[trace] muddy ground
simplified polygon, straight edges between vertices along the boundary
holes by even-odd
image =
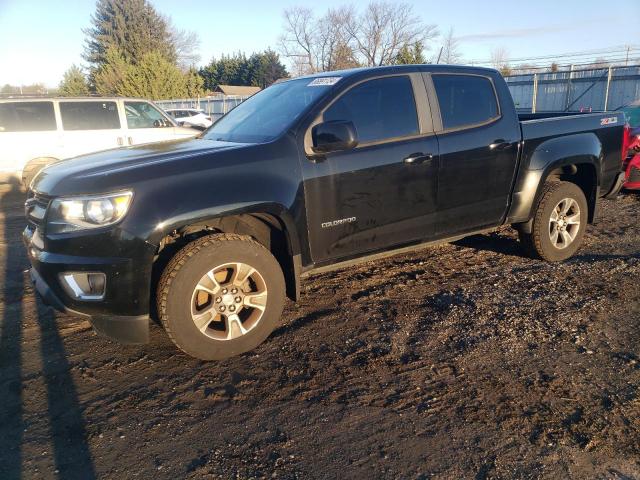
[[[510,229],[311,278],[304,283],[303,300],[297,305],[288,303],[281,327],[256,351],[219,363],[204,363],[177,352],[160,327],[153,325],[149,346],[123,346],[95,335],[87,322],[59,314],[38,303],[22,271],[28,267],[19,236],[23,226],[22,191],[3,189],[0,202],[0,478],[420,478],[563,478],[640,479],[640,195],[628,195],[604,203],[599,224],[589,229],[586,243],[574,260],[552,265],[524,258]]]

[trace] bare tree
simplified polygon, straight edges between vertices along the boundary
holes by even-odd
[[[585,68],[592,68],[596,69],[601,68],[607,68],[610,66],[610,62],[604,58],[600,57],[599,57],[595,59],[593,63],[589,65],[585,65]]]
[[[499,47],[495,48],[491,51],[491,64],[494,68],[499,70],[509,66],[509,53],[507,49],[503,47]]]
[[[284,32],[280,39],[280,49],[282,54],[290,59],[295,73],[301,74],[340,69],[363,65],[372,66],[392,64],[403,47],[412,46],[432,39],[438,34],[435,25],[425,25],[419,17],[413,13],[412,7],[406,4],[395,4],[378,1],[370,3],[360,14],[351,6],[327,10],[324,16],[316,18],[311,9],[304,7],[295,7],[284,10]]]
[[[318,42],[319,35],[313,12],[310,8],[302,7],[294,7],[284,10],[283,16],[284,20],[284,32],[280,39],[280,44],[283,55],[291,59],[298,75],[317,72],[321,70],[318,64]]]
[[[377,66],[391,64],[403,47],[421,42],[425,45],[427,41],[436,37],[438,33],[435,25],[425,25],[420,18],[414,13],[411,5],[401,3],[397,4],[380,1],[375,1],[370,3],[359,17],[353,18],[347,27],[350,34],[355,41],[357,51],[362,55],[364,64],[368,66]]]
[[[318,29],[319,33],[318,37],[320,49],[320,69],[324,71],[336,70],[358,66],[358,62],[355,53],[353,39],[348,30],[348,26],[356,15],[354,8],[351,6],[334,9],[329,9],[323,18],[320,20]]]
[[[201,57],[198,52],[200,47],[201,41],[199,36],[196,32],[177,28],[171,24],[170,29],[170,35],[171,41],[175,50],[178,67],[182,70],[185,71],[194,66],[200,61]]]
[[[532,74],[537,73],[539,69],[534,65],[526,63],[521,63],[523,64],[519,64],[511,69],[511,74]],[[501,67],[502,68],[505,66]]]
[[[460,63],[462,59],[462,55],[459,51],[459,42],[454,35],[454,29],[450,28],[449,32],[444,38],[442,48],[442,52],[440,56],[440,63],[449,64],[455,64]]]

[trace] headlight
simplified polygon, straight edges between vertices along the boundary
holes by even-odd
[[[131,191],[112,194],[70,198],[57,198],[52,203],[48,214],[47,233],[62,233],[108,226],[114,224],[123,218],[129,209],[133,195]]]

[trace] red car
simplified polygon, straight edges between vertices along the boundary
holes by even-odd
[[[630,190],[640,190],[640,101],[637,101],[621,109],[625,114],[628,125],[625,129],[623,148],[623,156],[625,157],[623,165],[625,172],[625,182],[623,187]]]
[[[629,151],[633,152],[627,158],[624,164],[625,174],[625,181],[623,188],[634,190],[640,190],[640,135],[637,135],[629,147]]]

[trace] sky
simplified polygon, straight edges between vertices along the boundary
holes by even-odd
[[[453,27],[464,61],[488,60],[494,48],[505,48],[513,59],[591,50],[601,50],[628,45],[640,46],[640,34],[629,19],[640,17],[640,0],[619,0],[615,2],[596,0],[488,0],[480,1],[404,0],[426,24],[436,24],[443,34]],[[82,55],[85,37],[81,29],[89,26],[96,2],[90,0],[0,0],[0,84],[25,85],[42,82],[48,87],[57,87],[65,70],[73,64],[83,65]],[[295,5],[314,6],[319,16],[329,7],[351,4],[363,8],[369,1],[328,0],[312,2],[289,0],[241,0],[234,2],[183,0],[150,0],[158,11],[169,16],[178,28],[196,31],[200,37],[202,64],[209,62],[212,57],[242,51],[248,54],[270,47],[277,50],[279,37],[282,31],[282,10]],[[432,47],[432,52],[441,48],[437,39]]]

